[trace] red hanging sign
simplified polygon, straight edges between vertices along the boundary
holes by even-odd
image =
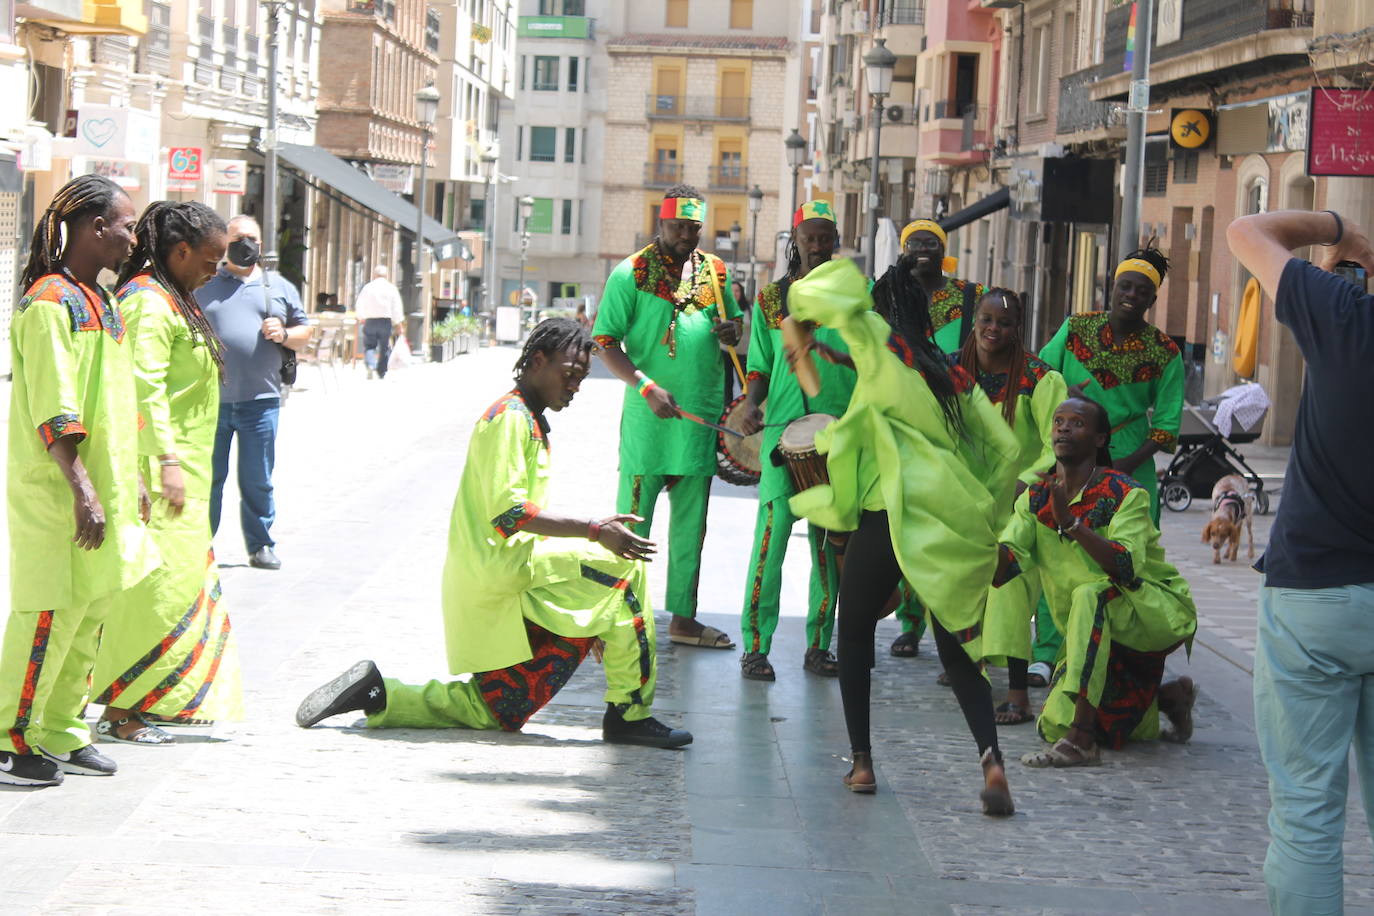
[[[1312,91],[1308,137],[1307,172],[1311,176],[1374,177],[1374,91],[1366,90],[1313,87]]]

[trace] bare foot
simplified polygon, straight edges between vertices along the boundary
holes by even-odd
[[[704,625],[695,619],[675,615],[671,616],[669,631],[670,635],[687,636],[692,637],[699,636],[704,628]]]
[[[985,783],[984,789],[980,794],[984,815],[998,817],[1009,816],[1014,813],[1014,806],[1004,768],[990,747],[983,755],[981,759]]]
[[[853,751],[852,755],[853,763],[851,770],[843,779],[843,784],[852,792],[864,794],[873,794],[876,790],[876,776],[873,768],[871,752],[863,752]]]
[[[1190,740],[1193,733],[1193,722],[1192,713],[1198,694],[1197,684],[1189,677],[1183,676],[1160,687],[1158,698],[1159,709],[1169,720],[1172,726],[1161,731],[1161,739],[1174,743],[1185,743]]]

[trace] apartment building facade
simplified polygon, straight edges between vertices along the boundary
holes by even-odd
[[[667,187],[684,181],[701,189],[709,207],[700,245],[725,259],[752,289],[770,280],[776,267],[780,234],[788,229],[792,175],[786,163],[784,140],[799,118],[800,71],[794,37],[799,32],[802,7],[794,3],[784,7],[745,0],[656,0],[618,5],[606,39],[608,95],[603,155],[609,166],[604,175],[599,247],[604,271],[654,238],[659,204]],[[758,211],[750,211],[748,192],[757,187]],[[732,226],[741,240],[732,245]]]

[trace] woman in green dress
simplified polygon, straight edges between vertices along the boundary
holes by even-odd
[[[1023,347],[1024,308],[1016,292],[997,287],[984,294],[978,302],[970,333],[954,360],[972,374],[1015,435],[1018,449],[1015,465],[1018,473],[1016,495],[1038,480],[1037,472],[1050,468],[1054,462],[1051,439],[1054,410],[1065,398],[1068,390],[1063,376]],[[1030,619],[1041,595],[1038,577],[1026,575],[999,589],[989,590],[982,644],[988,663],[1008,668],[1008,697],[995,711],[998,725],[1012,725],[1032,721],[1026,673],[1031,652]]]
[[[216,272],[226,249],[227,225],[217,213],[201,203],[154,202],[138,220],[136,249],[121,272],[118,297],[131,333],[138,400],[140,461],[155,502],[149,527],[161,553],[163,564],[140,584],[120,595],[105,625],[93,683],[95,701],[106,706],[96,732],[106,741],[147,745],[173,744],[173,736],[144,719],[184,724],[236,718],[242,712],[237,654],[212,548],[208,513],[212,450],[217,423],[223,346],[191,293]]]
[[[984,776],[983,812],[990,815],[1010,815],[1014,809],[998,749],[990,684],[979,670],[986,589],[968,588],[969,582],[990,581],[997,564],[996,537],[1011,505],[1017,449],[1011,430],[967,372],[950,366],[929,336],[929,313],[924,294],[908,273],[897,279],[908,288],[876,287],[878,296],[888,296],[892,327],[872,308],[865,280],[850,260],[821,264],[791,286],[788,304],[794,316],[838,330],[848,348],[858,376],[846,414],[817,435],[816,449],[827,456],[828,484],[803,490],[790,500],[794,513],[827,530],[851,531],[840,586],[838,655],[841,694],[854,762],[843,782],[851,791],[869,793],[877,790],[868,722],[875,629],[898,582],[904,578],[930,613],[936,644],[978,748]]]
[[[1111,430],[1106,409],[1090,400],[1075,396],[1058,405],[1053,416],[1053,445],[1057,466],[1018,498],[1013,517],[1002,533],[1002,548],[995,586],[1035,567],[1066,642],[1038,725],[1040,736],[1052,746],[1021,758],[1029,767],[1087,766],[1101,761],[1099,744],[1118,749],[1127,741],[1160,737],[1159,712],[1170,717],[1174,729],[1161,737],[1184,742],[1191,736],[1195,685],[1186,677],[1162,685],[1166,657],[1181,644],[1190,646],[1196,627],[1196,610],[1186,580],[1165,560],[1145,490],[1134,479],[1111,467]]]
[[[1111,420],[1113,468],[1133,477],[1150,497],[1152,518],[1159,523],[1159,502],[1153,456],[1160,451],[1172,452],[1177,444],[1184,394],[1184,368],[1179,348],[1163,331],[1147,322],[1145,316],[1154,304],[1169,266],[1168,260],[1157,248],[1149,247],[1130,253],[1116,269],[1110,311],[1071,315],[1041,351],[1039,357],[1062,374],[1071,388],[1103,405]]]

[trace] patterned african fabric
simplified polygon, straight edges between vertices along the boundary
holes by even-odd
[[[135,382],[139,401],[139,447],[142,472],[155,502],[148,528],[161,553],[162,564],[143,581],[114,597],[104,631],[92,681],[96,702],[179,719],[235,720],[242,717],[239,661],[211,543],[209,501],[220,389],[218,374],[207,345],[197,339],[163,287],[146,274],[133,278],[118,294],[133,349]],[[173,518],[162,495],[159,455],[177,454],[188,493],[182,514]]]
[[[808,489],[790,500],[794,513],[834,532],[855,530],[863,510],[887,510],[894,551],[906,580],[919,599],[975,660],[982,657],[981,632],[987,589],[969,583],[991,582],[997,564],[996,537],[1010,509],[1016,447],[1012,433],[980,388],[970,383],[959,399],[964,435],[952,431],[924,378],[888,347],[890,327],[872,308],[865,280],[849,260],[826,263],[793,284],[788,302],[794,315],[837,330],[846,342],[857,369],[856,384],[845,414],[818,436],[817,449],[826,456],[830,485]]]
[[[1149,324],[1117,341],[1106,311],[1071,315],[1040,352],[1040,358],[1063,374],[1068,386],[1081,385],[1085,394],[1106,408],[1113,429],[1110,452],[1114,460],[1135,452],[1148,439],[1158,442],[1163,451],[1174,452],[1180,427],[1184,394],[1184,366],[1179,348],[1166,334]],[[1156,523],[1158,519],[1157,483],[1152,460],[1148,460],[1137,470],[1139,483],[1151,496]]]
[[[1150,513],[1149,494],[1129,476],[1111,469],[1100,469],[1069,505],[1070,511],[1083,524],[1110,542],[1116,555],[1116,568],[1110,576],[1072,539],[1060,537],[1054,523],[1047,485],[1034,483],[1017,501],[1014,515],[1003,531],[1001,541],[1020,571],[1037,570],[1056,626],[1064,636],[1064,649],[1051,692],[1039,719],[1041,736],[1052,741],[1063,736],[1073,721],[1073,703],[1084,694],[1094,706],[1102,706],[1105,696],[1113,699],[1109,719],[1119,733],[1120,723],[1131,720],[1131,697],[1149,707],[1159,685],[1156,679],[1151,690],[1124,682],[1110,682],[1112,645],[1118,644],[1137,653],[1167,653],[1180,644],[1190,645],[1196,629],[1196,609],[1186,580],[1166,560]],[[1158,714],[1140,712],[1128,733],[1138,738],[1158,735]],[[1122,666],[1117,673],[1139,671],[1139,666]]]
[[[949,277],[944,287],[931,295],[929,306],[933,335],[936,345],[947,354],[956,354],[964,343],[960,338],[967,287],[972,283],[973,291],[971,301],[974,308],[988,289],[984,285]]]
[[[821,384],[819,393],[814,397],[805,396],[787,360],[780,323],[787,314],[786,296],[789,282],[773,282],[760,289],[754,308],[747,368],[751,376],[768,379],[768,395],[764,409],[766,426],[763,431],[760,450],[762,468],[758,499],[763,503],[794,495],[794,488],[785,468],[769,459],[785,428],[781,425],[811,413],[825,413],[841,417],[847,407],[856,379],[855,370],[829,362],[812,353],[808,355],[817,369]],[[841,352],[847,352],[848,348],[840,334],[832,328],[817,327],[814,332],[815,339]]]
[[[719,316],[710,272],[714,270],[729,318],[740,317],[740,309],[730,291],[729,274],[723,261],[707,253],[695,251],[680,276],[676,276],[654,243],[620,262],[608,277],[593,331],[602,346],[617,341],[636,367],[673,396],[682,409],[714,422],[724,411],[719,338],[711,330]],[[619,471],[632,475],[711,475],[715,474],[716,431],[682,419],[659,419],[633,386],[626,386],[620,428]]]
[[[528,661],[504,669],[478,674],[475,679],[484,702],[503,731],[519,731],[532,715],[548,703],[573,675],[590,650],[596,637],[561,637],[526,621],[526,628],[532,656]]]
[[[36,611],[82,606],[132,586],[158,565],[158,552],[138,516],[137,405],[131,350],[120,310],[103,289],[87,287],[55,273],[38,279],[17,305],[11,328],[13,377],[9,421],[7,492],[11,573],[11,611]],[[74,544],[73,496],[65,477],[46,449],[63,434],[77,437],[77,450],[106,516],[105,540],[99,548],[87,551]]]

